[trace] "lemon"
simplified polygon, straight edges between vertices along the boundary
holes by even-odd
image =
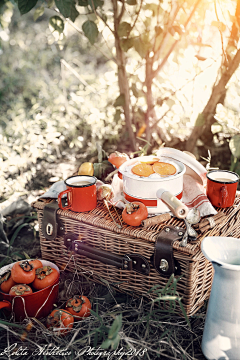
[[[78,171],[78,175],[86,175],[93,176],[94,174],[94,168],[92,163],[90,162],[85,162],[81,164]]]

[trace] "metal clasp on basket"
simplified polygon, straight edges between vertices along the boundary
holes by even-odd
[[[166,272],[169,268],[169,264],[167,260],[165,259],[161,259],[159,268],[164,272]]]
[[[50,223],[49,222],[46,226],[46,231],[47,235],[51,236],[53,233],[53,225]]]

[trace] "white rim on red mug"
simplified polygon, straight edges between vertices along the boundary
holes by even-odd
[[[207,178],[212,181],[218,183],[227,184],[231,184],[235,183],[239,181],[239,175],[237,173],[227,170],[212,170],[207,173]],[[226,173],[236,178],[234,180],[229,178],[229,180],[225,181],[221,181],[213,178],[212,179],[211,174],[216,174],[217,172],[220,177],[222,173],[222,176],[226,175]],[[233,181],[228,181],[231,180]]]
[[[80,188],[84,187],[88,187],[96,184],[97,180],[97,178],[93,176],[87,175],[76,175],[68,178],[64,181],[65,185],[72,187]],[[75,183],[81,180],[86,181],[90,181],[90,183],[89,184],[81,185],[74,185],[74,180],[76,179]],[[69,179],[70,180],[73,179],[73,183],[69,183]]]

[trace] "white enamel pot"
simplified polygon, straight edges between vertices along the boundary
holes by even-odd
[[[119,175],[123,181],[123,193],[126,200],[131,202],[135,201],[139,201],[145,204],[147,207],[149,214],[158,214],[171,211],[179,218],[185,218],[189,209],[181,202],[183,190],[183,174],[185,173],[186,169],[185,165],[178,161],[165,157],[151,156],[144,156],[129,160],[120,166],[119,171]],[[132,173],[131,168],[140,161],[150,160],[151,158],[158,159],[160,161],[174,165],[177,171],[174,175],[162,177],[158,174],[154,174],[147,177],[142,177]]]

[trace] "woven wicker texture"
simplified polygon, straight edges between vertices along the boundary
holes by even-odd
[[[167,225],[179,226],[184,228],[184,221],[172,217],[168,222],[147,228],[140,227],[132,227],[124,224],[120,230],[112,220],[106,208],[100,202],[97,208],[87,213],[77,213],[67,210],[58,210],[57,212],[63,224],[65,233],[73,233],[78,234],[80,239],[85,241],[89,245],[112,253],[121,255],[135,253],[142,255],[149,261],[154,251],[154,242],[160,231]],[[32,205],[37,209],[40,228],[40,241],[42,258],[56,263],[61,269],[65,268],[73,272],[87,272],[91,280],[105,284],[107,282],[121,291],[152,298],[156,296],[151,289],[157,286],[162,289],[168,283],[168,278],[159,275],[151,264],[151,270],[148,276],[132,271],[119,269],[68,251],[64,245],[63,238],[59,236],[52,241],[48,241],[43,237],[42,226],[43,208],[50,200],[38,200]],[[185,248],[179,246],[179,241],[174,241],[174,258],[179,262],[181,269],[181,277],[177,276],[177,291],[181,298],[187,315],[191,316],[198,310],[209,297],[213,275],[213,271],[211,263],[205,259],[200,249],[201,240],[207,236],[227,236],[240,237],[240,227],[238,226],[240,206],[240,197],[237,197],[233,207],[225,209],[217,209],[218,212],[226,215],[221,223],[215,227],[199,234],[197,241],[188,244]],[[119,224],[118,216],[115,209],[111,208],[111,214]],[[121,216],[121,211],[117,209],[119,216]],[[180,306],[177,305],[177,310],[181,311]]]

